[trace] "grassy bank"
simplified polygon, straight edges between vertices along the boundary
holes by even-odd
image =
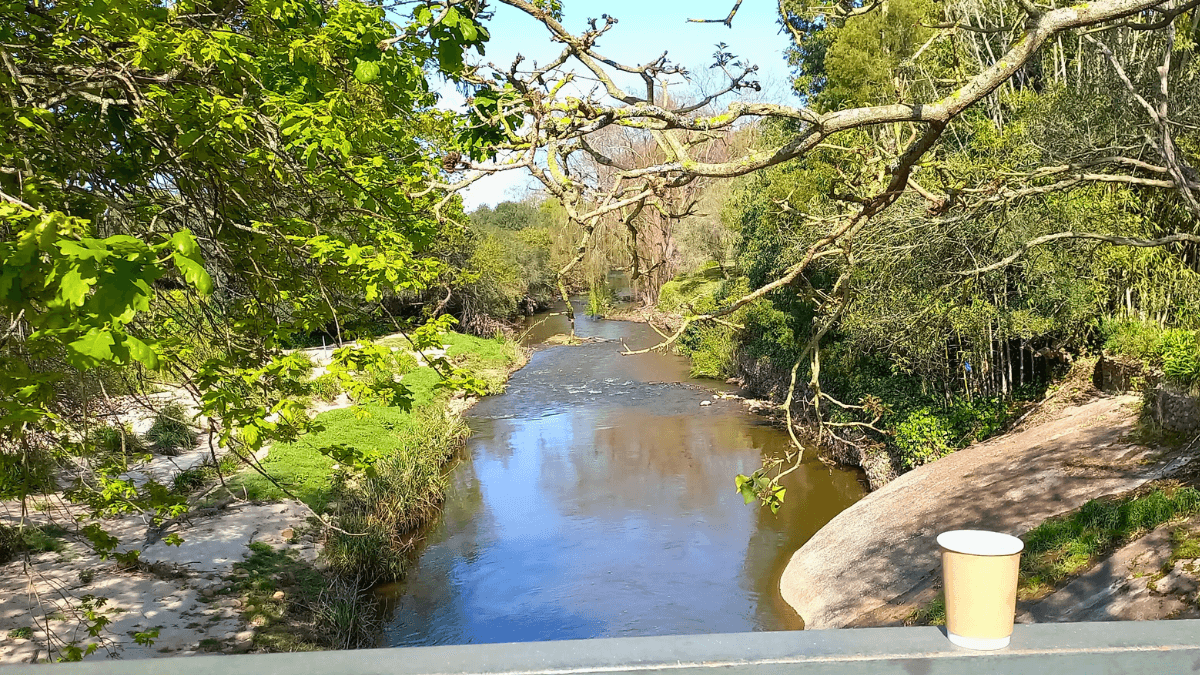
[[[383,377],[398,376],[413,394],[411,409],[373,405],[329,410],[316,416],[322,428],[291,443],[275,444],[261,464],[272,480],[247,469],[225,481],[233,494],[263,501],[283,500],[290,492],[344,531],[314,527],[312,534],[324,537],[323,558],[331,574],[328,579],[308,565],[278,552],[257,549],[232,580],[226,592],[242,597],[246,619],[261,627],[255,644],[273,651],[357,646],[373,625],[370,609],[360,596],[362,591],[378,581],[396,579],[404,573],[421,527],[437,516],[447,485],[445,465],[469,433],[461,414],[466,405],[455,394],[436,388],[441,376],[431,367],[415,367],[398,358],[397,372],[377,374]],[[515,342],[450,333],[443,337],[447,359],[483,381],[488,393],[501,393],[510,374],[523,363],[523,352]],[[376,459],[369,474],[349,472],[321,449],[339,445],[352,447]],[[314,395],[327,400],[336,398],[338,391],[326,391],[324,382],[314,386]],[[400,338],[380,341],[384,345],[407,351],[408,342]]]
[[[1200,492],[1193,487],[1167,483],[1142,488],[1126,494],[1089,501],[1077,511],[1049,519],[1024,535],[1025,548],[1021,559],[1017,594],[1020,601],[1035,601],[1046,596],[1118,549],[1159,526],[1200,514]],[[944,625],[946,613],[945,597],[940,591],[936,597],[913,611],[905,621],[905,625]],[[1178,559],[1200,557],[1200,538],[1181,527],[1172,533],[1172,555],[1168,568]]]
[[[1042,596],[1060,586],[1067,580],[1091,567],[1096,561],[1143,534],[1165,523],[1200,513],[1200,490],[1169,484],[1141,490],[1118,497],[1092,500],[1075,512],[1047,520],[1025,535],[1026,548],[1022,557],[1019,595],[1023,600]]]
[[[399,379],[412,393],[411,409],[373,405],[324,411],[315,418],[322,428],[291,443],[275,444],[261,464],[273,481],[249,469],[225,479],[232,493],[254,500],[275,501],[294,495],[345,532],[317,526],[304,529],[307,534],[323,537],[325,571],[297,558],[294,552],[274,550],[264,544],[252,544],[249,558],[237,566],[218,595],[239,598],[244,619],[256,628],[255,647],[275,652],[370,646],[377,635],[376,605],[365,591],[376,582],[398,578],[404,573],[421,527],[437,516],[447,485],[445,463],[461,446],[469,430],[461,416],[466,404],[452,392],[437,389],[439,373],[405,358],[397,358],[395,371],[373,376]],[[446,359],[484,382],[487,393],[501,393],[510,374],[525,362],[521,348],[513,341],[449,333],[443,336]],[[351,473],[321,450],[336,445],[350,446],[376,458],[371,474]],[[313,397],[331,401],[341,392],[320,377],[313,383]],[[379,341],[401,354],[411,347],[402,337]],[[188,478],[197,483],[207,476],[195,475]],[[211,649],[220,649],[220,642],[211,639]]]

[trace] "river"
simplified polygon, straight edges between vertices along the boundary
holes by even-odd
[[[777,583],[790,555],[830,519],[865,494],[859,472],[830,468],[812,458],[784,479],[788,501],[778,514],[744,502],[734,489],[734,475],[755,471],[764,456],[779,454],[788,444],[786,432],[745,411],[736,400],[713,400],[713,390],[727,386],[690,378],[686,358],[656,353],[626,357],[618,355],[622,341],[635,349],[653,344],[659,337],[645,324],[593,320],[579,316],[576,334],[604,338],[607,342],[537,348],[527,366],[513,375],[504,394],[483,399],[468,414],[473,433],[461,460],[454,466],[442,519],[431,529],[405,581],[389,589],[387,605],[392,612],[384,640],[390,646],[511,642],[619,636],[710,633],[802,628],[801,620],[780,597]],[[564,315],[540,315],[528,323],[527,344],[569,330]]]

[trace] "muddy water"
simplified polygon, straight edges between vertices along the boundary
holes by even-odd
[[[624,358],[616,354],[622,341],[634,349],[652,344],[658,338],[646,325],[579,319],[577,333],[616,341],[538,349],[527,366],[513,376],[505,394],[483,400],[469,413],[473,434],[462,462],[453,470],[443,518],[431,532],[404,584],[392,589],[386,642],[393,646],[502,642],[622,636],[800,629],[801,619],[779,598],[778,581],[789,556],[827,521],[865,494],[857,473],[809,462],[786,478],[787,504],[778,515],[743,503],[733,486],[734,475],[757,469],[763,456],[778,453],[788,444],[785,432],[765,424],[731,400],[700,406],[712,397],[713,382],[690,380],[685,358],[654,353]],[[534,317],[526,341],[535,343],[566,328],[565,316]]]

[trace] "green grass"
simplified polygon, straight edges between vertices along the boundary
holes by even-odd
[[[276,482],[317,511],[332,513],[342,528],[365,536],[344,536],[332,531],[322,553],[334,572],[366,581],[400,576],[415,540],[411,533],[437,514],[446,485],[444,463],[460,445],[468,430],[460,418],[447,415],[445,401],[450,393],[436,389],[441,376],[430,367],[421,367],[404,374],[401,381],[413,393],[412,409],[369,405],[359,409],[341,409],[324,412],[315,418],[324,429],[303,436],[295,442],[275,444],[262,465]],[[520,347],[511,341],[448,333],[443,338],[448,360],[485,381],[488,393],[502,392],[508,373],[520,357]],[[227,481],[235,495],[244,492],[252,499],[271,501],[287,498],[285,491],[254,471],[244,471]],[[335,469],[336,462],[320,450],[339,445],[351,447],[373,460],[371,476]],[[408,348],[403,338],[381,341],[386,346]],[[345,611],[329,614],[344,628]],[[339,607],[352,606],[342,594]],[[398,358],[397,367],[403,371],[406,361]]]
[[[1200,559],[1200,532],[1194,532],[1185,527],[1180,527],[1172,532],[1172,555],[1166,567],[1173,567],[1178,560]]]
[[[701,309],[706,303],[711,304],[712,300],[725,280],[725,276],[717,263],[710,262],[690,274],[680,275],[663,285],[659,292],[658,308],[665,311],[679,311],[691,306]]]
[[[146,434],[146,440],[150,442],[155,450],[161,454],[173,456],[185,450],[190,450],[196,440],[196,432],[186,421],[189,417],[187,411],[182,405],[173,403],[166,406],[156,414],[153,424]]]
[[[946,606],[944,594],[939,593],[937,597],[920,607],[916,609],[906,618],[905,625],[911,626],[916,625],[923,625],[938,626],[945,625],[946,621]]]
[[[58,525],[30,526],[18,528],[0,524],[0,563],[8,562],[19,555],[51,552],[62,553],[66,548],[66,543],[63,537],[67,531]]]
[[[27,626],[10,630],[7,634],[9,639],[31,639],[33,634],[32,628]]]
[[[1190,487],[1165,486],[1126,496],[1089,501],[1076,512],[1048,520],[1025,535],[1025,550],[1021,562],[1020,597],[1032,598],[1052,589],[1071,576],[1089,567],[1093,561],[1151,529],[1173,520],[1200,512],[1200,491]]]
[[[321,453],[319,449],[341,444],[356,448],[371,456],[386,458],[402,450],[409,453],[408,461],[417,462],[423,435],[431,431],[428,420],[422,418],[423,410],[431,407],[441,410],[442,406],[434,401],[440,396],[435,387],[441,377],[431,367],[420,367],[404,375],[400,381],[413,393],[411,412],[400,408],[369,405],[360,410],[341,409],[323,412],[315,418],[325,429],[304,436],[296,442],[275,444],[263,463],[263,468],[281,485],[315,510],[324,512],[332,496],[335,460]],[[490,392],[502,391],[510,367],[519,356],[518,347],[513,342],[449,333],[443,337],[447,357],[457,365],[467,368],[486,381]],[[271,501],[286,499],[287,495],[263,476],[253,471],[244,471],[226,482],[236,494],[244,491],[252,499]],[[387,346],[405,347],[407,343],[402,337],[380,342]],[[442,449],[433,452],[440,462],[445,459]]]
[[[447,483],[443,468],[445,462],[460,445],[467,432],[466,424],[459,418],[450,418],[436,406],[429,406],[407,416],[404,433],[396,439],[396,447],[375,464],[375,476],[341,477],[333,482],[332,491],[339,503],[335,512],[342,529],[365,535],[352,537],[331,531],[323,553],[332,570],[346,575],[376,580],[397,578],[403,574],[408,554],[415,542],[411,533],[437,514]]]

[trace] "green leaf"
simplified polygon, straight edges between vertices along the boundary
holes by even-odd
[[[71,359],[78,365],[84,366],[97,361],[108,361],[113,362],[117,360],[112,349],[115,343],[113,334],[107,329],[92,328],[82,337],[67,345],[69,350],[75,358]]]
[[[377,62],[360,60],[357,65],[354,72],[354,77],[364,84],[373,82],[379,77],[380,71],[380,67]]]
[[[148,344],[138,338],[126,335],[124,342],[128,349],[131,356],[151,370],[157,369],[159,365],[159,359],[156,350]]]
[[[474,42],[479,37],[475,26],[471,21],[465,20],[459,23],[459,29],[464,39],[468,42]]]
[[[95,279],[84,279],[78,267],[72,267],[62,276],[59,285],[59,297],[70,305],[77,307],[82,306]]]
[[[211,277],[201,264],[189,257],[176,253],[172,257],[177,267],[184,277],[187,282],[193,286],[202,294],[207,295],[211,293],[213,289],[213,283]]]

